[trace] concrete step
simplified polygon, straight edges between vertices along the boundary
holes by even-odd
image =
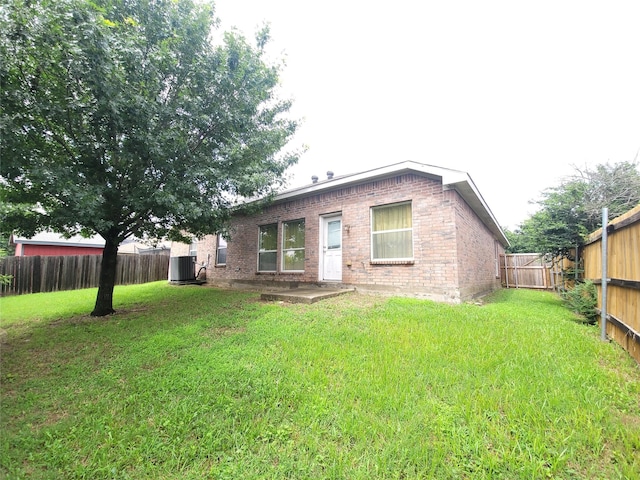
[[[283,301],[293,303],[301,303],[310,304],[328,298],[334,297],[355,291],[353,288],[347,289],[317,288],[296,288],[288,290],[284,290],[265,292],[261,294],[261,299],[267,301]]]

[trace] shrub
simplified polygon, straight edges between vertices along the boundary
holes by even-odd
[[[585,318],[587,323],[593,324],[597,321],[598,313],[596,308],[597,306],[597,293],[595,285],[590,281],[578,282],[572,289],[564,291],[562,295],[566,304],[571,310]]]

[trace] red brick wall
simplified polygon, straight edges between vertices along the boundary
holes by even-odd
[[[457,302],[490,291],[500,285],[495,276],[495,243],[492,235],[455,191],[443,191],[440,181],[416,175],[408,174],[355,186],[350,186],[293,200],[270,205],[261,213],[247,217],[236,217],[232,222],[225,267],[215,267],[216,239],[214,235],[198,242],[198,262],[205,262],[210,253],[210,264],[207,270],[207,278],[210,283],[237,284],[303,282],[317,283],[319,279],[320,216],[338,212],[342,212],[343,230],[343,286],[355,286],[362,291],[378,291],[403,295],[413,295],[440,301]],[[412,201],[414,252],[414,264],[382,265],[372,264],[370,260],[370,207],[393,203]],[[281,246],[282,222],[305,218],[305,273],[257,273],[258,230],[260,225],[278,223],[278,245]],[[282,260],[278,251],[278,270]]]
[[[504,253],[504,247],[495,239],[493,235],[475,214],[466,202],[456,192],[450,192],[456,197],[456,222],[457,254],[459,273],[459,286],[462,298],[466,299],[486,294],[500,287],[499,271],[497,269],[498,254]]]

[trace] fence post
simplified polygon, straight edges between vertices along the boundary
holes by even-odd
[[[577,286],[579,279],[579,244],[577,240],[576,242],[574,260],[574,285],[576,285]]]
[[[608,218],[608,208],[604,207],[602,210],[602,230],[601,243],[602,269],[601,292],[601,340],[606,342],[607,302],[608,264],[608,243],[607,238],[608,234],[607,230]]]

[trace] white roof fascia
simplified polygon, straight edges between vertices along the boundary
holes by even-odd
[[[61,235],[50,232],[42,232],[35,235],[31,238],[27,238],[14,235],[13,240],[15,244],[43,245],[62,246],[84,247],[103,248],[106,242],[104,240],[101,236],[95,236],[88,238],[83,237],[79,235],[73,236],[68,239],[66,239]]]
[[[492,233],[506,246],[510,244],[505,234],[491,210],[477,188],[475,184],[469,175],[465,173],[466,179],[460,180],[443,177],[443,187],[445,190],[452,189],[456,191],[461,195]]]
[[[273,201],[279,201],[294,197],[303,196],[307,194],[311,194],[328,189],[332,189],[354,184],[372,181],[378,178],[382,178],[411,171],[418,171],[428,175],[443,177],[446,173],[467,175],[464,172],[423,164],[411,161],[406,161],[387,166],[353,174],[349,174],[331,179],[318,181],[317,183],[285,191],[275,196]]]
[[[275,196],[273,201],[277,202],[313,194],[346,186],[373,181],[374,180],[404,173],[415,172],[441,178],[444,190],[453,189],[459,193],[494,235],[505,245],[510,244],[499,224],[471,178],[466,172],[431,165],[423,164],[412,161],[403,162],[358,173],[345,175],[328,180],[322,180],[317,183],[283,192]]]

